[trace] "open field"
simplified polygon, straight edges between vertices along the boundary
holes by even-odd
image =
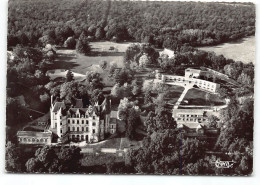
[[[126,42],[122,43],[118,43],[107,41],[103,41],[105,42],[91,42],[90,44],[94,52],[95,51],[101,51],[99,52],[106,51],[112,51],[112,52],[114,51],[124,53],[129,45],[130,44],[132,43]],[[109,50],[111,46],[113,46],[115,50]]]
[[[189,90],[185,96],[181,104],[182,105],[196,105],[201,106],[218,105],[225,105],[225,101],[220,99],[219,98],[217,95],[208,93],[204,91],[197,89],[193,88]],[[209,99],[207,100],[206,96],[209,95]],[[189,103],[184,103],[187,102]]]
[[[217,55],[221,55],[221,54],[225,57],[229,59],[233,59],[235,61],[240,61],[244,63],[248,63],[251,62],[255,64],[255,46],[256,48],[255,40],[255,36],[250,36],[252,37],[245,38],[235,42],[233,42],[222,44],[216,46],[200,47],[196,48],[198,49],[210,52],[210,51],[214,51]]]
[[[62,49],[57,51],[58,56],[56,61],[55,62],[54,67],[57,69],[69,69],[73,71],[74,72],[82,74],[86,74],[87,71],[90,71],[90,67],[93,65],[99,65],[101,61],[107,61],[108,63],[109,64],[116,63],[118,67],[123,67],[123,53],[122,55],[114,56],[85,56],[81,54],[76,53],[76,52],[77,51],[73,50]]]
[[[112,86],[115,84],[108,77],[108,70],[110,65],[115,64],[120,68],[124,67],[123,59],[125,51],[130,43],[116,43],[105,41],[107,42],[91,42],[90,44],[93,52],[91,56],[86,56],[78,53],[74,50],[64,49],[60,49],[56,51],[58,56],[54,64],[54,68],[61,71],[60,73],[56,73],[51,76],[60,77],[64,77],[64,70],[70,70],[75,73],[78,80],[82,80],[82,75],[85,75],[87,71],[92,71],[99,72],[104,81],[105,86]],[[100,66],[101,61],[107,61],[108,65],[107,69],[103,70]],[[112,46],[114,49],[110,50]]]
[[[184,89],[183,87],[174,85],[170,85],[172,86],[169,86],[169,92],[167,98],[168,103],[173,104],[175,104],[181,95]]]

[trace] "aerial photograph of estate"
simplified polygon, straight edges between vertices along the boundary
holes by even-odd
[[[254,90],[255,72],[255,23],[256,19],[255,4],[248,2],[185,2],[85,0],[9,0],[8,4],[6,113],[5,169],[7,173],[63,173],[92,174],[126,174],[185,175],[250,176],[253,171]]]

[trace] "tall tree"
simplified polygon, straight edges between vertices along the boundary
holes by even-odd
[[[91,48],[88,41],[87,34],[86,36],[85,32],[82,32],[82,33],[79,38],[76,45],[76,51],[79,53],[81,53],[85,55],[89,55],[91,51]]]
[[[70,82],[74,80],[74,76],[72,72],[73,71],[68,70],[68,71],[66,75],[66,82]]]
[[[6,171],[11,172],[21,172],[21,165],[20,161],[21,157],[19,150],[14,144],[9,141],[8,141],[5,148],[5,165]]]

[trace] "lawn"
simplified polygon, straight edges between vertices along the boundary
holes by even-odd
[[[173,85],[171,86],[169,86],[169,91],[166,101],[167,99],[167,102],[171,104],[175,104],[181,95],[184,89],[184,87]]]
[[[111,51],[111,52],[115,51],[124,53],[129,45],[130,44],[132,44],[128,42],[120,43],[116,43],[108,41],[103,41],[105,42],[91,42],[90,44],[94,51]],[[114,50],[109,50],[111,46],[115,48]]]
[[[87,56],[80,54],[76,53],[76,50],[71,50],[61,49],[56,51],[58,56],[54,64],[54,68],[57,69],[69,69],[73,71],[74,72],[82,74],[86,74],[86,72],[91,70],[90,66],[95,65],[99,65],[101,61],[107,61],[108,63],[109,64],[116,63],[118,67],[122,67],[124,66],[123,61],[123,54],[124,53],[113,56],[112,52],[110,56]]]
[[[206,92],[198,89],[193,88],[189,90],[185,96],[181,104],[182,105],[195,105],[202,106],[219,105],[224,105],[225,103],[225,101],[220,99],[217,95],[209,93]],[[206,99],[207,94],[209,94],[209,100]],[[185,103],[185,101],[187,102],[189,103]]]
[[[102,141],[98,143],[92,144],[88,144],[83,148],[93,148],[97,151],[98,151],[102,148],[114,148],[119,149],[121,140],[121,138],[114,138],[110,139],[107,140],[103,141]]]
[[[109,65],[115,64],[120,68],[124,67],[123,59],[124,57],[124,53],[127,48],[129,44],[130,43],[123,43],[103,42],[91,42],[90,44],[92,49],[92,53],[91,56],[87,56],[80,54],[78,54],[75,50],[63,49],[58,49],[57,52],[57,56],[58,56],[54,63],[54,68],[57,69],[62,69],[67,70],[69,69],[74,72],[77,73],[85,75],[87,71],[95,71],[100,73],[103,79],[105,86],[113,86],[114,82],[109,79],[108,76],[108,68],[104,70],[99,66],[102,61],[106,61]],[[110,49],[111,47],[115,48],[111,51]],[[60,76],[64,76],[63,74]]]

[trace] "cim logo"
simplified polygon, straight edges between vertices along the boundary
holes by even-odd
[[[219,168],[233,168],[233,164],[236,162],[232,160],[233,161],[220,161],[219,159],[214,162],[216,167]]]

